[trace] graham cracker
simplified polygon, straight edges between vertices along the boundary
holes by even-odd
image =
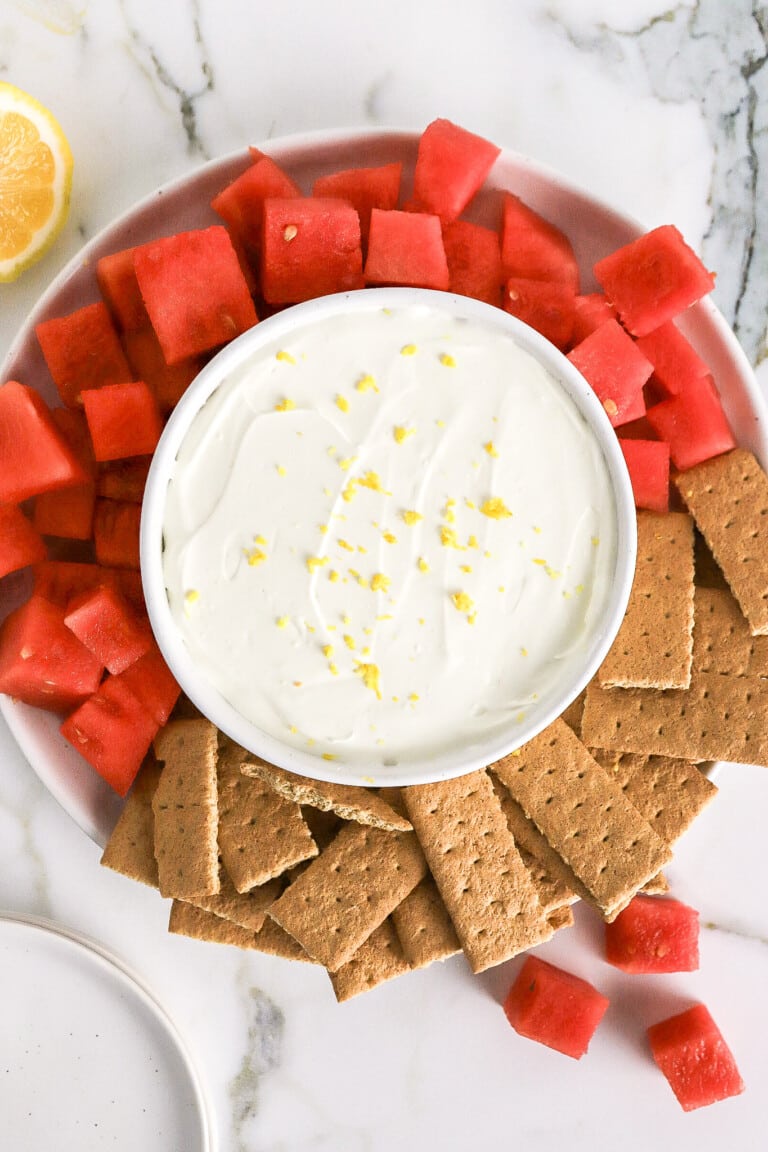
[[[551,937],[553,930],[547,922],[532,881],[515,844],[489,776],[483,770],[457,779],[402,789],[404,802],[436,883],[473,971],[477,973]]]
[[[333,811],[342,819],[392,831],[411,831],[410,822],[400,815],[381,797],[375,792],[365,788],[314,780],[288,772],[257,757],[250,756],[243,764],[242,770],[246,775],[259,778],[284,797],[299,804],[314,807],[324,811]]]
[[[391,832],[352,822],[344,825],[334,840],[317,859],[313,861],[270,908],[268,915],[293,936],[308,953],[332,972],[338,970],[424,877],[428,866],[413,832]]]
[[[154,888],[159,888],[158,868],[154,853],[154,818],[152,810],[152,801],[160,776],[160,765],[150,760],[145,762],[134,782],[117,823],[110,836],[100,861],[103,866]]]
[[[666,893],[670,890],[670,886],[663,872],[660,872],[643,886],[640,890],[641,893],[648,895],[662,895]]]
[[[768,635],[768,525],[765,520],[768,515],[768,477],[752,453],[744,449],[737,449],[693,467],[675,478],[675,483],[735,597],[748,621],[753,635]]]
[[[578,735],[580,735],[582,718],[586,693],[584,689],[561,714],[561,719]]]
[[[428,874],[391,914],[391,919],[406,958],[411,968],[420,969],[436,961],[442,961],[461,951],[461,946],[449,916],[433,878]]]
[[[686,688],[690,682],[692,661],[694,596],[694,532],[692,518],[685,513],[673,512],[662,514],[642,510],[637,513],[637,563],[630,597],[622,625],[596,676],[602,687],[628,686],[663,688]]]
[[[335,972],[329,974],[337,1001],[341,1003],[411,970],[394,927],[390,919],[386,919],[368,938],[347,962]]]
[[[594,750],[592,754],[662,839],[673,845],[718,792],[716,787],[693,763],[664,756],[647,756],[631,753]]]
[[[251,779],[241,773],[241,768],[247,753],[231,740],[222,737],[218,763],[219,813],[218,841],[224,866],[238,892],[245,892],[261,886],[300,862],[318,855],[318,848],[302,815],[298,804],[281,796],[259,779]]]
[[[158,733],[154,744],[155,754],[164,764],[152,803],[154,818],[154,850],[158,865],[158,881],[161,894],[182,899],[214,894],[220,890],[219,859],[217,840],[218,812],[216,773],[217,751],[217,730],[209,721],[200,719],[173,721]]]
[[[748,625],[728,592],[711,589],[696,589],[695,604],[694,652],[691,684],[688,690],[655,691],[648,689],[602,689],[593,682],[588,687],[582,728],[583,740],[590,746],[693,761],[722,760],[768,765],[768,681],[764,674],[768,657],[768,637],[751,637]]]
[[[289,960],[315,964],[315,962],[298,943],[276,923],[267,916],[261,929],[256,933],[251,947],[261,953]]]
[[[281,881],[277,878],[244,893],[238,893],[227,874],[222,874],[221,879],[221,889],[218,894],[193,898],[188,901],[196,906],[253,932],[258,932],[264,924],[267,909],[278,897],[282,889]]]
[[[669,861],[671,854],[668,847],[626,798],[619,786],[613,783],[566,724],[558,720],[517,752],[492,765],[492,769],[524,811],[584,885],[590,900],[607,917],[611,916]]]
[[[281,930],[273,922],[266,920],[259,932],[249,929],[190,903],[173,900],[168,927],[169,932],[212,943],[227,944],[241,948],[298,961],[312,962],[294,940]]]

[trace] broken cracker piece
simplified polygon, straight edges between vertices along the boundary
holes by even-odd
[[[341,1003],[411,970],[409,962],[405,955],[396,931],[390,919],[386,919],[368,938],[346,963],[335,972],[329,974],[337,1001]]]
[[[100,861],[102,865],[129,878],[155,888],[159,887],[158,868],[154,852],[154,818],[152,810],[152,801],[160,776],[160,765],[150,760],[144,763],[129,793],[117,823],[110,836]]]
[[[413,969],[419,969],[437,961],[442,961],[460,952],[461,946],[449,916],[433,878],[428,874],[391,914],[391,919],[406,958]]]
[[[282,882],[277,878],[243,893],[239,893],[235,888],[229,876],[225,873],[220,876],[221,884],[220,892],[215,895],[190,898],[189,903],[253,932],[258,932],[264,924],[267,909],[282,892]]]

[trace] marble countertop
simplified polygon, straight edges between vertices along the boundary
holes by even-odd
[[[55,273],[98,229],[155,187],[213,157],[274,136],[316,128],[391,125],[417,130],[441,115],[547,164],[648,226],[674,221],[718,275],[715,298],[768,388],[764,367],[768,273],[768,6],[745,0],[693,0],[670,7],[665,0],[476,0],[314,5],[291,0],[274,7],[236,0],[0,0],[0,76],[32,93],[56,111],[77,160],[70,219],[54,250],[15,284],[0,286],[0,356]],[[616,1002],[585,1059],[577,1063],[515,1037],[499,1008],[518,962],[474,978],[461,958],[399,980],[339,1007],[323,971],[166,935],[167,908],[157,895],[98,867],[99,851],[42,787],[4,726],[0,724],[0,908],[49,917],[99,940],[141,972],[190,1044],[213,1110],[219,1148],[238,1152],[383,1152],[384,1148],[459,1150],[511,1145],[540,1152],[604,1148],[756,1151],[765,1147],[768,1046],[768,873],[763,836],[768,812],[768,770],[738,764],[719,769],[719,796],[680,843],[668,875],[675,895],[700,909],[702,969],[692,974],[628,981],[599,959],[600,922],[580,908],[575,926],[542,948],[542,954],[592,980]],[[644,1050],[643,1028],[695,1000],[705,1000],[736,1055],[747,1089],[743,1096],[685,1116]],[[3,1133],[8,1145],[27,1149],[22,1131]]]

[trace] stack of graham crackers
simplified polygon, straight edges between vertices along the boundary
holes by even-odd
[[[340,1002],[392,978],[462,951],[477,973],[548,939],[572,921],[571,904],[583,898],[611,921],[638,891],[666,891],[662,869],[671,857],[671,847],[717,791],[696,764],[715,759],[768,764],[768,552],[762,539],[768,527],[768,478],[748,451],[736,450],[680,475],[676,482],[688,512],[638,513],[638,564],[628,610],[618,637],[586,693],[564,716],[517,752],[481,771],[447,782],[380,791],[308,780],[274,767],[237,746],[203,718],[175,719],[157,736],[154,761],[144,766],[103,855],[102,863],[171,896],[170,932],[324,965]]]

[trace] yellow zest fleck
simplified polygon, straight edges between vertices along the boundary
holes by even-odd
[[[336,756],[331,753],[326,752],[322,754],[322,759],[326,761],[332,761],[336,760]]]
[[[345,502],[351,502],[355,497],[357,490],[357,481],[352,478],[342,491],[342,497]]]
[[[355,650],[356,646],[354,638],[348,634],[344,634],[343,639],[345,644],[349,650]]]
[[[598,536],[592,536],[591,539],[591,543],[594,547],[598,546],[600,541]]]
[[[371,590],[385,592],[389,591],[390,585],[390,578],[382,573],[378,572],[371,577],[370,584]]]
[[[339,578],[339,573],[335,569],[331,569],[328,575],[330,581],[334,583],[338,582]]]
[[[485,451],[493,458],[498,458],[498,453],[494,445],[493,441],[487,441],[483,446]]]
[[[295,725],[291,725],[288,730],[292,733],[297,733],[298,729]]]
[[[321,557],[311,556],[307,558],[306,564],[309,571],[312,575],[319,568],[327,564],[328,560],[328,556]]]
[[[329,670],[332,675],[338,675],[338,666],[334,663],[329,663]]]
[[[334,649],[332,644],[327,644],[322,647],[322,652],[325,658],[329,660],[333,654]]]
[[[312,745],[313,747],[316,742],[315,738],[309,737],[308,737],[306,741],[307,745],[311,747]]]
[[[284,398],[275,405],[275,411],[280,412],[287,412],[295,409],[295,402],[289,398]]]
[[[471,597],[465,591],[460,591],[451,594],[451,598],[452,602],[458,611],[463,612],[470,612],[474,605]]]
[[[391,492],[387,491],[382,486],[380,478],[375,471],[369,470],[365,474],[359,481],[360,486],[387,495],[391,495]]]
[[[492,553],[488,550],[487,549],[484,553],[484,557],[486,558],[490,558],[492,557]]]
[[[441,419],[437,419],[436,421],[436,425],[441,429],[445,428],[445,421]]]
[[[326,524],[319,524],[318,528],[321,534],[326,534],[328,531],[328,525]]]
[[[393,436],[397,444],[402,444],[406,439],[415,434],[415,428],[407,428],[404,426],[395,426],[393,429]]]
[[[339,546],[345,550],[350,552],[354,552],[355,548],[345,540],[340,538],[338,541]]]
[[[362,630],[366,636],[370,636],[373,635],[373,631],[375,631],[370,627],[366,627]]]
[[[327,448],[327,453],[329,456],[333,456],[336,454],[337,450],[335,446],[332,445]]]
[[[337,394],[335,398],[335,404],[341,411],[345,413],[349,411],[349,403],[347,399],[342,394]]]
[[[475,502],[468,498],[465,498],[465,506],[471,510],[476,510],[476,506]]]
[[[424,626],[425,625],[425,621],[424,617],[418,617],[418,622],[420,626]]]
[[[288,352],[284,350],[279,350],[276,354],[276,360],[294,365],[296,362],[295,358]]]
[[[547,567],[547,562],[545,559],[538,557],[533,558],[533,563],[539,566],[543,567]]]
[[[447,353],[441,353],[439,357],[439,362],[444,366],[452,368],[456,366],[456,362],[453,356]]]
[[[476,536],[473,534],[468,537],[467,546],[471,548],[479,549],[479,544]]]
[[[289,616],[279,616],[276,621],[276,626],[281,629],[285,628],[289,622]]]
[[[283,477],[287,475],[287,471],[285,467],[281,465],[277,465],[276,470],[279,476]]]
[[[377,698],[381,700],[381,693],[379,683],[380,672],[377,664],[356,662],[354,670],[362,679],[365,686],[376,694]]]
[[[419,570],[423,573],[429,572],[429,565],[425,558],[419,557],[417,561],[417,566]]]
[[[304,683],[300,681],[293,681],[292,683],[294,687],[301,687]]]
[[[404,521],[407,525],[412,526],[419,522],[423,519],[423,516],[414,510],[404,510],[401,514]]]
[[[533,526],[533,532],[537,534],[541,534],[542,530],[540,526]]]
[[[356,382],[355,387],[358,392],[365,392],[371,390],[379,393],[379,389],[374,378],[371,374],[366,373]]]
[[[561,572],[552,568],[548,563],[545,567],[545,572],[550,578],[557,579],[561,576]]]
[[[350,568],[348,571],[360,586],[367,589],[370,585],[368,579],[360,574],[357,570]]]
[[[498,586],[498,590],[500,593],[504,593],[505,591],[505,587],[504,585],[500,585]]]
[[[563,598],[568,599],[572,598],[571,597],[571,593],[568,589],[564,589],[562,593]]]
[[[351,618],[350,618],[349,614],[345,613],[344,613],[341,618],[342,622],[347,626],[350,622]]]
[[[298,233],[298,227],[294,224],[289,224],[284,228],[283,235],[284,241],[289,242],[294,240]]]
[[[255,566],[263,562],[268,558],[265,552],[258,548],[252,549],[244,549],[244,554],[250,567],[251,566]]]
[[[492,519],[499,519],[511,517],[512,513],[508,508],[502,498],[498,497],[490,497],[482,503],[479,510],[484,515]]]
[[[186,604],[192,604],[197,602],[200,598],[200,594],[198,590],[195,589],[191,589],[186,592],[184,596],[184,600]]]
[[[347,471],[356,461],[356,457],[347,457],[341,459],[337,462],[339,466],[343,471]]]
[[[528,655],[528,649],[525,647],[521,647],[520,652],[523,657],[527,657]]]
[[[583,593],[584,589],[584,585],[580,583],[576,585],[575,590],[575,591],[577,595],[581,595]]]
[[[392,614],[383,614],[377,616],[376,619],[378,621],[387,621],[392,619]]]
[[[476,621],[476,617],[477,613],[473,612],[467,616],[467,620],[470,625],[474,625]]]
[[[454,499],[447,500],[445,508],[442,514],[445,519],[450,523],[455,523],[455,514],[453,510],[455,503]]]
[[[464,546],[460,545],[454,529],[443,524],[440,528],[440,536],[441,544],[445,547],[451,547],[457,550],[466,550]]]
[[[516,716],[516,722],[520,723],[524,721],[526,715],[524,711],[519,711]]]
[[[412,356],[416,354],[417,350],[417,346],[414,344],[407,344],[402,347],[400,351],[401,355],[406,356]]]
[[[418,702],[420,698],[418,694],[414,692],[411,692],[408,698],[410,702]]]
[[[388,531],[383,531],[383,539],[389,544],[393,544],[397,543],[397,538],[392,532]]]
[[[460,566],[460,570],[468,574],[472,572],[472,565],[464,564]]]
[[[364,657],[365,656],[369,655],[371,651],[370,647],[366,645],[362,648],[361,653]]]
[[[366,554],[367,553],[367,549],[363,546],[362,545],[358,545],[357,547],[357,551],[362,554]]]
[[[400,698],[396,695],[393,695],[392,697],[392,701],[398,703]]]

